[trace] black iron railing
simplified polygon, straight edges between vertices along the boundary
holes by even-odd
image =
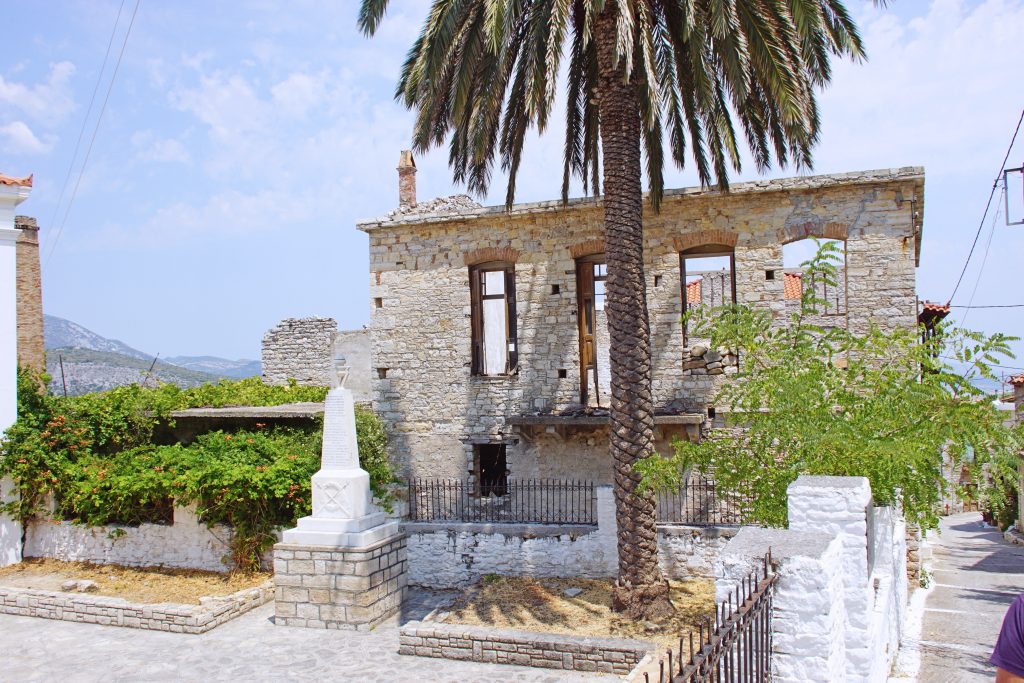
[[[686,477],[681,487],[675,491],[664,490],[656,492],[656,513],[658,523],[699,526],[722,526],[741,525],[748,521],[751,509],[751,500],[748,494],[738,490],[725,490],[716,482],[698,473],[690,473]]]
[[[506,480],[480,483],[449,479],[413,479],[408,485],[409,516],[411,521],[561,524],[593,525],[597,523],[595,492],[593,482],[548,479],[528,480]]]
[[[714,616],[708,618],[685,638],[680,638],[679,649],[670,651],[662,658],[655,682],[649,673],[645,673],[645,683],[758,683],[770,681],[772,677],[771,668],[772,636],[771,625],[773,596],[778,577],[773,568],[770,551],[763,559],[763,567],[756,569],[743,579],[729,598],[717,606]]]

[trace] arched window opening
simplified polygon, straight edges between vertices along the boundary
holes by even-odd
[[[783,245],[784,285],[784,296],[787,313],[795,313],[800,311],[802,298],[805,292],[814,296],[817,315],[835,316],[846,315],[847,309],[846,247],[843,240],[805,238]],[[807,263],[814,258],[821,244],[831,245],[827,248],[831,253],[830,261],[835,270],[833,282],[829,282],[827,277],[807,272]]]
[[[712,307],[731,305],[736,302],[735,258],[733,247],[713,244],[691,248],[680,253],[681,287],[682,308],[684,315],[690,310],[699,306]],[[702,340],[694,339],[690,329],[692,323],[684,320],[683,329],[683,341],[685,348]]]

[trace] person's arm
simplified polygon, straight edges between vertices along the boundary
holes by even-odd
[[[1019,676],[1000,667],[997,670],[995,681],[995,683],[1024,683],[1024,677]]]

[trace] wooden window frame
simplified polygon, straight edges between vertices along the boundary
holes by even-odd
[[[576,258],[576,278],[580,387],[580,403],[586,407],[589,399],[588,372],[593,368],[595,387],[598,388],[596,332],[593,328],[596,323],[596,289],[593,284],[598,281],[607,281],[607,274],[600,276],[594,274],[594,265],[607,265],[606,255],[602,253]],[[587,326],[588,315],[592,315],[591,322],[591,333],[587,333]]]
[[[728,256],[730,265],[730,286],[732,302],[735,306],[737,299],[735,256],[735,248],[730,246],[721,244],[707,244],[684,250],[679,253],[680,269],[680,292],[682,308],[682,314],[684,318],[690,306],[687,297],[686,268],[686,259],[691,258],[718,257]],[[681,319],[683,346],[685,349],[689,342],[685,320]]]
[[[469,266],[471,309],[471,372],[472,376],[491,377],[511,376],[518,373],[518,353],[515,278],[515,264],[506,262],[488,262]],[[500,298],[505,301],[506,319],[506,339],[505,346],[506,358],[505,371],[501,373],[484,374],[484,327],[483,300]],[[484,274],[489,272],[504,272],[504,292],[500,295],[484,295]]]

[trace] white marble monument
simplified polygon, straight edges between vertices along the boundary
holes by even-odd
[[[330,390],[326,398],[321,469],[312,477],[312,515],[298,520],[297,528],[284,531],[282,542],[289,544],[344,547],[366,547],[399,533],[398,521],[388,521],[386,515],[373,503],[368,473],[360,467],[359,460],[353,397],[351,391],[343,387],[349,370],[342,359],[336,359],[338,379],[338,386]]]

